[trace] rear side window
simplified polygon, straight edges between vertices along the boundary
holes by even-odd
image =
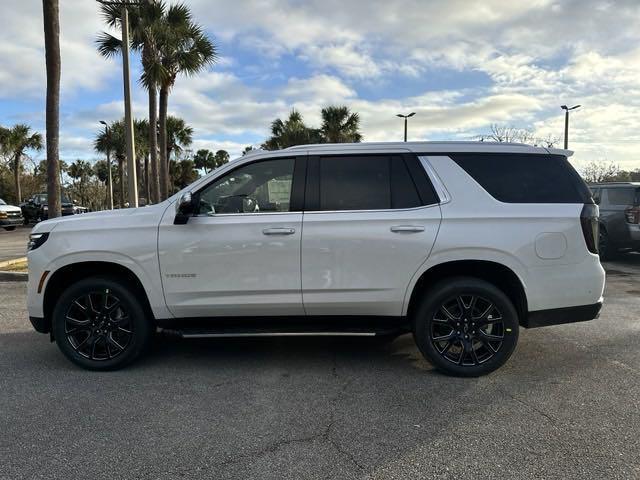
[[[328,211],[351,210],[377,210],[411,208],[420,206],[424,204],[417,187],[402,157],[385,155],[368,155],[366,156],[326,156],[319,159],[318,177],[319,189],[319,210]]]
[[[608,202],[610,205],[623,206],[636,205],[638,200],[638,190],[634,188],[608,188],[607,193]]]
[[[564,156],[558,155],[524,154],[486,154],[454,154],[450,157],[490,194],[499,201],[507,203],[592,203],[591,194],[586,185]]]

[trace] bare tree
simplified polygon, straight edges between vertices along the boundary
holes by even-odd
[[[491,124],[489,133],[480,135],[474,138],[480,141],[490,141],[502,143],[521,143],[548,148],[552,148],[558,143],[560,139],[550,134],[545,137],[537,137],[531,130],[509,126],[503,126],[496,124]]]
[[[590,161],[582,170],[582,178],[588,183],[595,183],[620,180],[620,178],[622,172],[619,166],[613,162],[608,162],[603,160],[601,161]]]

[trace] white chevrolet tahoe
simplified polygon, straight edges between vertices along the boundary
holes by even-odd
[[[521,145],[461,142],[306,145],[279,151],[250,153],[217,169],[162,203],[144,208],[94,213],[45,221],[35,226],[29,241],[28,311],[35,330],[49,334],[70,361],[96,371],[120,368],[141,355],[159,328],[186,337],[301,335],[379,335],[388,338],[411,331],[422,354],[441,371],[462,377],[489,373],[505,363],[515,349],[520,329],[595,319],[600,312],[605,276],[597,255],[598,211],[586,186],[566,159],[572,152]]]

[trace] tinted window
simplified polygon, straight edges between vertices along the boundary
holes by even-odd
[[[339,210],[371,210],[409,208],[418,207],[422,204],[420,195],[402,157],[398,156],[372,155],[368,156],[334,156],[321,158],[319,164],[319,209],[324,211]]]
[[[199,194],[200,198],[200,214],[282,212],[289,212],[295,159],[275,159],[253,163],[240,167],[216,180],[203,189]]]
[[[489,193],[499,201],[510,203],[591,203],[591,194],[588,188],[564,156],[556,155],[524,154],[454,154],[450,157],[482,186]]]
[[[391,205],[390,170],[389,156],[363,156],[361,157],[323,157],[320,161],[320,173],[319,177],[320,195],[320,210],[362,210],[389,209]]]
[[[607,191],[608,204],[612,205],[627,206],[636,204],[636,194],[637,190],[634,188],[608,188]]]

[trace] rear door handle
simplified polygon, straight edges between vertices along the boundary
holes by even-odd
[[[295,233],[295,229],[293,228],[285,227],[287,228],[267,228],[262,230],[263,234],[266,235],[290,235]]]
[[[396,225],[398,226],[393,226],[389,229],[393,232],[399,233],[406,232],[421,232],[425,231],[425,227],[424,226],[416,225]]]

